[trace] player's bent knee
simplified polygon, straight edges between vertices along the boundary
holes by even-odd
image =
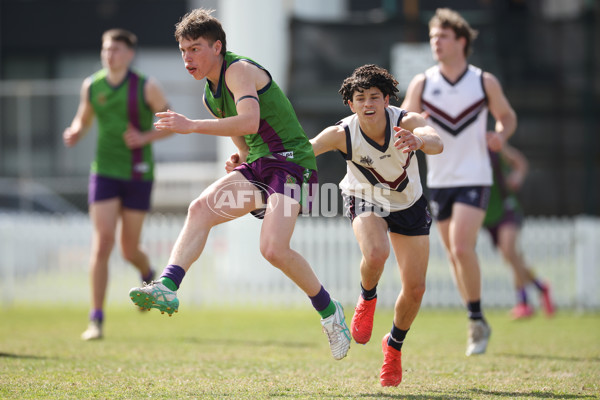
[[[207,207],[206,201],[204,198],[200,197],[195,199],[189,204],[188,209],[188,217],[193,217],[201,213],[204,208]]]
[[[218,216],[209,206],[207,200],[203,197],[199,197],[191,202],[188,209],[187,219],[195,224],[202,223],[206,224],[213,225],[217,224],[216,220]]]
[[[474,249],[468,246],[458,244],[453,246],[451,250],[452,254],[452,258],[458,261],[466,257],[469,257],[474,251]]]
[[[278,268],[283,269],[284,264],[287,257],[287,253],[284,249],[279,246],[271,244],[265,244],[261,243],[260,248],[261,253],[264,258],[270,263]]]
[[[421,284],[417,285],[413,285],[409,287],[405,288],[405,290],[403,290],[403,294],[410,299],[411,302],[416,303],[420,303],[425,293],[426,288],[426,284]]]
[[[114,247],[115,243],[115,239],[113,235],[103,235],[98,237],[94,246],[94,252],[99,255],[107,255],[111,253]]]
[[[123,247],[121,250],[122,251],[122,255],[125,260],[130,263],[134,263],[138,256],[139,251],[136,247],[132,249]]]
[[[374,248],[367,251],[363,254],[363,256],[368,267],[372,266],[375,270],[376,269],[384,265],[387,260],[389,256],[389,248],[383,248]]]

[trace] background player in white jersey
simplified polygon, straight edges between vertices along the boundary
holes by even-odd
[[[370,64],[357,69],[344,81],[340,90],[344,103],[348,104],[353,114],[323,131],[311,141],[316,155],[332,150],[339,150],[347,161],[347,173],[340,185],[344,199],[346,214],[350,219],[362,254],[360,269],[362,290],[351,324],[352,335],[356,342],[364,344],[370,340],[377,297],[376,288],[390,252],[390,240],[395,253],[402,282],[402,289],[396,301],[392,330],[382,338],[384,361],[380,376],[381,386],[397,386],[402,380],[401,349],[404,338],[418,312],[425,289],[425,279],[429,254],[429,232],[431,220],[420,181],[416,151],[420,150],[431,155],[442,152],[443,145],[435,130],[427,124],[420,114],[406,112],[400,108],[389,105],[390,97],[397,98],[397,81],[384,69]]]
[[[431,209],[451,263],[455,282],[468,311],[469,323],[467,355],[485,353],[491,330],[483,314],[481,306],[481,276],[478,258],[475,250],[477,237],[485,215],[492,178],[488,149],[495,151],[501,150],[504,142],[514,133],[517,123],[516,115],[503,93],[500,83],[494,76],[467,63],[467,57],[477,33],[460,14],[447,8],[437,10],[429,23],[430,46],[437,65],[414,77],[409,85],[402,108],[415,112],[427,112],[428,121],[438,132],[444,144],[444,153],[438,157],[427,157],[427,185],[430,190]],[[488,108],[495,120],[495,129],[487,132],[487,114]]]

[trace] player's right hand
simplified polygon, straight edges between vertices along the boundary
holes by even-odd
[[[225,169],[227,173],[229,173],[233,171],[237,166],[241,165],[239,153],[235,153],[230,156],[229,160],[226,161],[225,165]]]
[[[154,113],[156,114],[154,115],[160,119],[154,123],[155,128],[160,131],[167,131],[175,133],[186,134],[192,133],[194,128],[193,122],[183,115],[168,109],[167,111]]]
[[[66,147],[72,147],[77,143],[79,138],[79,134],[70,127],[67,127],[63,133],[63,141]]]

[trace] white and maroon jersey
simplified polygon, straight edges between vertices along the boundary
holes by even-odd
[[[427,179],[427,186],[433,188],[440,188],[470,186],[488,186],[492,184],[492,172],[486,139],[488,111],[486,94],[483,85],[482,70],[470,64],[464,74],[454,83],[449,82],[441,73],[438,66],[432,67],[425,71],[425,80],[421,100],[423,108],[429,115],[428,123],[436,129],[444,144],[443,152],[434,156],[426,156],[428,170]]]
[[[417,157],[414,152],[404,153],[394,146],[394,126],[399,126],[406,111],[394,106],[390,106],[385,109],[387,120],[385,143],[380,145],[365,135],[360,128],[358,117],[354,114],[337,123],[345,128],[346,137],[347,153],[343,155],[347,162],[347,173],[339,185],[342,193],[365,200],[389,212],[404,210],[412,206],[422,195],[423,191],[420,180]]]

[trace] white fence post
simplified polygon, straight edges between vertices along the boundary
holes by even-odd
[[[0,288],[1,292],[0,299],[0,304],[10,305],[14,301],[14,297],[13,293],[15,285],[15,273],[16,269],[15,265],[14,246],[12,242],[15,232],[10,230],[11,225],[10,220],[10,216],[6,215],[0,215]]]
[[[576,270],[576,286],[575,290],[576,296],[576,305],[578,310],[582,311],[587,308],[592,308],[600,306],[600,297],[598,294],[600,287],[600,281],[598,272],[600,265],[600,218],[585,216],[580,216],[575,219],[575,248]]]

